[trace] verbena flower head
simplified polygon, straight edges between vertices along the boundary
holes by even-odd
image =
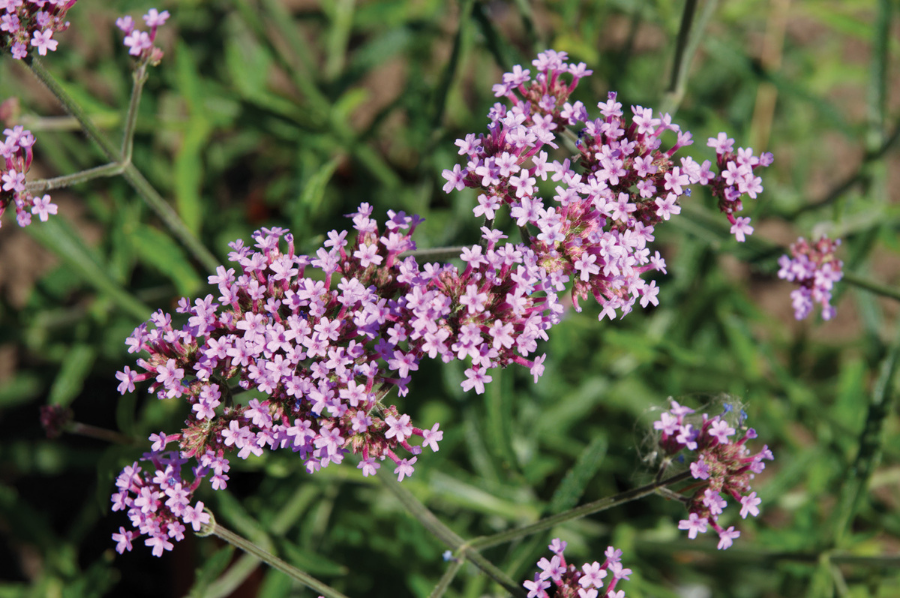
[[[52,38],[55,33],[66,30],[70,24],[65,18],[67,12],[78,0],[0,0],[0,28],[0,49],[8,49],[14,58],[20,60],[26,57],[31,49],[36,49],[41,56],[46,56],[48,51],[55,51],[59,43]]]
[[[628,314],[638,299],[642,306],[658,304],[656,283],[641,280],[647,270],[665,270],[665,261],[646,247],[654,238],[654,227],[680,213],[680,198],[690,194],[690,185],[709,186],[729,218],[739,242],[752,231],[748,219],[736,221],[732,214],[740,208],[740,198],[745,194],[755,198],[761,188],[759,177],[752,177],[754,167],[771,164],[771,154],[756,158],[748,148],[734,153],[730,143],[715,146],[720,173],[715,173],[709,160],[699,163],[690,157],[672,158],[678,150],[692,144],[692,135],[671,122],[669,114],[655,116],[650,108],[631,106],[631,119],[627,119],[615,92],[610,92],[606,101],[598,104],[602,117],[592,120],[582,102],[567,102],[581,78],[592,73],[582,64],[567,64],[565,52],[546,51],[533,62],[536,73],[518,66],[503,76],[503,82],[494,86],[495,95],[507,99],[510,105],[495,104],[489,113],[488,134],[470,134],[456,142],[467,161],[443,172],[446,193],[470,187],[480,191],[474,216],[484,216],[489,225],[484,231],[487,237],[497,210],[506,205],[526,240],[546,290],[559,293],[571,279],[573,302],[580,311],[578,300],[591,295],[603,306],[600,319]],[[570,127],[577,131],[577,158],[551,161],[547,150],[558,149],[557,138]],[[556,182],[552,201],[540,196],[537,180]],[[662,137],[669,132],[676,137],[673,145],[663,149]]]
[[[57,214],[58,206],[51,202],[51,197],[46,194],[36,198],[27,190],[25,176],[30,169],[33,159],[34,136],[21,126],[4,129],[5,140],[0,143],[0,217],[11,204],[16,212],[17,223],[24,228],[31,223],[32,215],[38,215],[41,221],[47,221],[50,214]]]
[[[727,549],[740,534],[733,526],[723,529],[717,522],[727,504],[727,498],[732,498],[741,506],[740,517],[758,516],[761,501],[750,488],[750,481],[765,468],[764,460],[773,460],[773,455],[766,445],[757,453],[752,453],[745,443],[756,437],[756,432],[745,425],[746,413],[725,402],[723,414],[710,417],[706,414],[700,415],[670,399],[671,408],[653,423],[654,430],[659,431],[658,446],[665,459],[693,457],[689,469],[694,480],[688,502],[689,519],[679,521],[679,529],[687,530],[689,538],[694,539],[698,533],[705,533],[710,526],[720,537],[718,549]]]
[[[169,12],[165,10],[161,12],[154,8],[149,10],[147,14],[142,17],[145,25],[149,28],[149,32],[137,28],[132,16],[124,16],[116,20],[116,26],[125,34],[124,45],[129,48],[129,54],[135,57],[138,63],[148,62],[152,65],[157,65],[163,57],[163,51],[154,44],[156,40],[158,28],[164,24],[170,16]]]
[[[815,303],[823,305],[821,315],[824,320],[830,320],[836,313],[836,309],[830,305],[831,293],[834,283],[840,281],[843,275],[842,269],[843,263],[834,256],[841,239],[832,240],[824,236],[812,245],[802,237],[790,246],[791,256],[782,255],[779,260],[780,269],[777,277],[799,284],[799,288],[790,293],[796,319],[800,320],[805,318],[811,313]]]
[[[152,454],[144,459],[171,467],[177,484],[184,461],[195,461],[191,483],[180,484],[189,499],[199,480],[208,476],[215,490],[226,486],[230,453],[243,458],[279,448],[297,452],[311,474],[354,453],[365,476],[372,475],[389,458],[399,480],[412,475],[424,445],[437,452],[443,434],[435,423],[431,429],[414,427],[409,416],[382,401],[393,388],[403,397],[423,358],[467,361],[462,389],[481,394],[492,380],[489,369],[517,364],[527,367],[536,381],[544,371],[545,355],[535,356],[538,343],[565,312],[559,297],[571,280],[574,304],[591,293],[604,306],[599,319],[630,313],[635,302],[657,305],[657,286],[640,278],[647,270],[665,270],[665,261],[647,248],[655,225],[681,211],[676,202],[689,184],[713,180],[708,167],[685,157],[677,167],[670,156],[691,140],[665,115],[656,120],[648,109],[633,106],[634,120],[626,124],[614,93],[600,106],[605,118],[588,122],[585,107],[565,101],[581,77],[591,73],[582,65],[567,65],[565,53],[547,51],[534,62],[540,72],[532,82],[528,70],[514,69],[494,91],[513,102],[510,109],[498,104],[491,110],[489,134],[457,140],[469,163],[444,172],[448,191],[466,186],[483,189],[475,215],[486,217],[481,244],[463,248],[460,258],[466,267],[436,263],[421,265],[405,252],[416,249],[411,237],[420,219],[391,211],[382,230],[367,203],[350,215],[356,234],[333,230],[314,256],[295,255],[293,237],[280,227],[255,232],[252,247],[236,241],[229,256],[239,269],[220,267],[208,282],[218,286],[219,295],[178,303],[186,323],[177,329],[171,316],[160,311],[128,338],[129,351],[149,354],[117,375],[123,395],[145,379],[160,397],[187,399],[192,412],[180,434],[155,433],[153,453],[163,453],[167,443],[178,442],[181,458]],[[584,121],[579,143],[581,174],[568,161],[550,163],[544,147],[557,148],[555,132]],[[119,494],[118,507],[130,510],[139,533],[148,528],[136,519],[137,495],[168,494],[152,479]],[[506,204],[524,234],[522,243],[502,242],[508,235],[492,227],[494,213]],[[558,193],[549,207],[537,194],[536,179],[552,176]],[[667,151],[660,150],[660,135],[671,130],[678,141]],[[160,524],[152,546],[162,552],[169,536]],[[234,403],[233,391],[254,391],[247,405]],[[123,19],[118,26],[133,36],[134,24]],[[160,15],[148,15],[151,28],[162,23]],[[163,512],[165,524],[184,517]],[[150,512],[145,501],[138,509],[143,516]]]
[[[557,538],[548,547],[553,554],[550,559],[543,557],[538,561],[537,566],[541,571],[535,573],[533,579],[524,581],[523,585],[528,591],[527,598],[571,598],[624,597],[624,591],[616,591],[615,586],[622,580],[628,580],[632,570],[623,567],[620,560],[622,551],[611,546],[606,550],[604,562],[584,563],[579,570],[574,564],[567,564],[564,555],[566,543]]]

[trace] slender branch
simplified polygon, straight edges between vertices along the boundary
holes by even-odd
[[[852,174],[837,185],[820,200],[806,204],[790,213],[785,217],[792,220],[803,213],[833,204],[837,200],[856,185],[866,179],[866,174],[870,165],[883,157],[900,138],[900,122],[898,122],[889,136],[874,151],[866,153],[856,172]]]
[[[135,440],[129,436],[116,431],[74,421],[65,427],[67,432],[97,439],[119,445],[131,446],[135,444]]]
[[[124,164],[129,164],[132,158],[134,133],[136,125],[138,109],[142,94],[143,87],[148,78],[147,69],[147,63],[142,63],[133,74],[133,87],[125,122],[121,152],[121,162]]]
[[[744,244],[724,245],[722,249],[730,252],[752,250],[764,258],[788,252],[783,247],[759,235],[754,235]],[[706,211],[689,207],[683,207],[683,216],[722,238],[731,238],[727,232],[728,226],[724,221]],[[900,289],[877,282],[871,280],[851,272],[844,272],[842,282],[894,300],[900,301]],[[769,270],[770,274],[775,270]]]
[[[896,288],[867,279],[853,273],[844,273],[842,280],[846,283],[889,298],[900,301],[900,291]]]
[[[682,17],[678,34],[669,85],[666,91],[671,94],[676,92],[683,83],[686,61],[684,60],[694,16],[696,10],[697,0],[686,0],[683,10]]]
[[[480,537],[469,541],[471,548],[482,549],[495,546],[528,535],[549,529],[559,524],[605,510],[655,493],[662,488],[691,478],[690,472],[686,471],[668,479],[656,482],[618,494],[604,498],[546,518],[531,525],[513,529],[493,535]]]
[[[204,267],[210,274],[221,264],[185,224],[177,213],[160,195],[133,164],[127,162],[123,156],[101,132],[82,109],[33,55],[25,59],[26,64],[40,81],[48,88],[70,114],[78,120],[86,134],[98,145],[109,161],[123,165],[123,176],[148,205],[152,208],[174,234]],[[135,119],[136,105],[133,97],[128,119]],[[126,123],[126,132],[133,132],[133,124]],[[136,79],[135,86],[141,86]]]
[[[404,258],[410,256],[416,257],[418,259],[440,261],[455,259],[459,259],[461,253],[464,247],[460,246],[452,246],[439,248],[415,250],[401,254],[399,258]]]
[[[443,597],[452,581],[463,564],[462,559],[453,559],[442,577],[429,596],[429,598],[439,598]]]
[[[686,0],[676,45],[676,49],[669,86],[662,103],[661,113],[668,113],[674,115],[680,105],[685,92],[687,78],[693,58],[702,40],[704,31],[718,4],[718,0],[707,0],[696,26],[693,24],[696,5],[696,0]]]
[[[202,537],[214,535],[283,573],[295,580],[328,597],[342,598],[346,597],[339,592],[261,548],[255,544],[218,524],[211,513],[207,511],[211,516],[211,523],[203,528],[198,534]]]
[[[408,490],[404,487],[389,473],[380,468],[378,475],[386,486],[421,524],[431,533],[457,554],[461,554],[486,574],[493,579],[513,595],[521,595],[522,590],[509,576],[485,558],[474,548],[444,524]]]
[[[69,175],[48,179],[34,181],[26,183],[26,190],[33,194],[39,193],[55,189],[69,187],[95,179],[100,178],[121,175],[125,169],[123,164],[118,162],[113,162],[107,164],[82,171]]]

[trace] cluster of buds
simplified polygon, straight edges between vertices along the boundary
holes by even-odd
[[[227,462],[223,467],[214,456],[205,455],[199,467],[193,470],[193,481],[182,480],[182,467],[187,461],[177,452],[165,452],[165,437],[155,443],[152,452],[144,454],[141,462],[149,463],[153,470],[142,473],[143,469],[136,462],[124,469],[115,482],[119,492],[112,495],[113,511],[126,510],[134,530],[129,530],[124,527],[112,535],[119,553],[132,550],[132,542],[141,535],[146,536],[144,543],[151,548],[154,556],[162,556],[164,550],[172,550],[174,546],[170,540],[179,541],[184,538],[185,525],[190,525],[194,531],[199,531],[201,526],[210,522],[210,516],[204,510],[203,502],[191,503],[191,497],[207,472],[227,469]]]
[[[779,260],[780,269],[778,273],[778,278],[797,283],[800,287],[791,293],[791,297],[796,319],[801,320],[807,317],[812,311],[816,302],[822,305],[821,315],[824,320],[829,320],[835,316],[837,310],[830,305],[831,293],[834,283],[840,281],[843,275],[842,269],[843,263],[834,256],[841,239],[832,240],[824,236],[812,245],[802,237],[790,246],[791,256],[782,255]]]
[[[624,591],[614,589],[620,580],[628,580],[632,570],[623,567],[620,561],[622,551],[610,546],[605,553],[606,559],[602,564],[596,561],[584,564],[579,571],[574,564],[567,564],[563,553],[567,543],[557,538],[548,546],[553,555],[551,559],[543,557],[536,563],[541,572],[535,572],[533,580],[526,580],[523,585],[528,591],[527,598],[597,598],[602,592],[602,597],[614,598],[625,597]],[[551,594],[547,590],[551,588],[551,583],[555,588]],[[607,583],[606,576],[611,576]]]
[[[739,242],[752,231],[748,219],[735,221],[732,212],[740,207],[740,198],[745,192],[754,198],[761,189],[760,179],[747,176],[755,166],[771,164],[771,154],[756,158],[750,150],[740,149],[736,158],[726,133],[709,140],[717,153],[721,174],[712,173],[710,160],[700,164],[690,157],[681,158],[677,166],[672,156],[681,148],[692,145],[692,136],[673,123],[667,113],[654,118],[652,109],[632,105],[633,118],[628,123],[613,91],[598,106],[604,118],[591,120],[583,103],[567,101],[580,79],[590,74],[583,63],[567,65],[565,52],[546,51],[533,62],[538,74],[532,80],[529,70],[517,66],[493,89],[498,97],[505,97],[512,106],[496,103],[489,113],[489,134],[470,134],[456,142],[467,161],[443,172],[446,192],[467,187],[480,191],[474,213],[491,223],[501,206],[508,205],[532,256],[548,295],[565,290],[565,284],[574,278],[571,292],[574,305],[579,310],[578,300],[592,295],[603,308],[599,319],[628,314],[638,299],[643,307],[658,303],[656,283],[643,281],[640,276],[651,269],[665,271],[665,263],[658,253],[651,257],[647,244],[654,240],[654,226],[680,213],[679,199],[690,194],[689,184],[709,185],[714,195],[721,196]],[[573,160],[551,161],[545,148],[557,148],[556,138],[572,126],[579,130],[574,139],[579,153]],[[537,181],[549,178],[558,183],[551,203],[540,197]],[[676,135],[675,144],[662,150],[662,135],[669,131]]]
[[[685,499],[689,512],[689,519],[679,521],[679,529],[687,530],[689,538],[694,539],[698,533],[705,533],[710,525],[719,535],[718,549],[727,549],[740,534],[733,526],[723,529],[717,522],[728,502],[721,496],[734,498],[741,506],[740,514],[742,518],[758,515],[761,499],[749,489],[751,480],[765,468],[764,460],[773,460],[773,454],[765,445],[760,452],[753,454],[744,444],[757,436],[754,430],[743,425],[747,415],[741,410],[738,416],[730,404],[724,404],[724,414],[711,417],[704,413],[700,419],[689,417],[694,411],[670,399],[671,410],[663,413],[653,425],[661,434],[658,444],[666,465],[670,464],[673,458],[684,458],[682,452],[692,452],[696,459],[690,464],[690,472],[695,481],[690,488],[692,495]],[[737,416],[737,428],[730,425],[725,415]],[[742,430],[739,438],[738,429]]]
[[[157,65],[163,57],[163,50],[154,45],[159,27],[165,24],[170,16],[169,12],[165,10],[161,12],[154,8],[149,10],[143,17],[146,26],[150,28],[149,33],[136,28],[134,21],[131,16],[125,16],[116,20],[116,26],[125,34],[124,45],[129,48],[129,54],[135,57],[139,63],[147,62],[152,65]]]
[[[14,58],[20,60],[26,57],[30,47],[37,48],[40,55],[45,56],[47,52],[56,50],[58,42],[52,38],[54,33],[66,30],[70,23],[64,19],[68,11],[78,0],[0,0],[0,10],[6,9],[0,17],[0,50],[8,48]]]
[[[47,221],[50,214],[57,214],[58,206],[51,202],[51,197],[46,194],[40,197],[33,197],[26,187],[25,176],[33,161],[33,147],[35,139],[31,132],[20,126],[4,129],[5,140],[0,143],[0,217],[11,204],[15,207],[17,223],[24,228],[31,223],[32,214],[38,215],[41,221]]]

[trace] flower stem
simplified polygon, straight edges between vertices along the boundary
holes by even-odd
[[[853,273],[844,273],[842,280],[846,283],[889,298],[900,301],[900,291],[896,288],[867,279]]]
[[[135,440],[129,436],[116,431],[78,422],[71,422],[66,428],[67,432],[109,442],[117,445],[130,446],[135,444]]]
[[[559,524],[595,513],[650,495],[667,486],[691,478],[690,471],[686,471],[667,479],[656,482],[618,494],[604,498],[546,518],[530,525],[505,531],[494,535],[480,537],[472,540],[468,543],[472,548],[481,549],[492,547],[534,533],[547,530]]]
[[[337,591],[261,548],[248,540],[214,522],[203,535],[215,535],[224,541],[240,549],[297,581],[328,597],[341,598],[346,598]]]
[[[135,75],[135,82],[125,126],[126,143],[120,153],[91,120],[77,102],[71,98],[37,58],[30,56],[24,62],[36,76],[60,102],[69,114],[76,118],[87,135],[98,145],[105,156],[112,162],[121,165],[123,177],[143,199],[157,214],[174,234],[203,266],[210,273],[214,272],[220,263],[214,256],[191,231],[176,212],[159,194],[130,161],[131,144],[140,93],[146,76],[140,74],[140,68]]]
[[[82,171],[69,175],[48,179],[34,181],[26,183],[26,190],[31,193],[35,194],[51,190],[73,186],[94,179],[104,177],[110,177],[120,175],[124,172],[124,164],[117,162],[114,162]]]
[[[399,258],[404,258],[408,256],[412,256],[418,259],[438,261],[442,261],[454,259],[459,259],[461,253],[464,247],[460,246],[445,247],[430,249],[414,250],[401,254]]]
[[[473,547],[445,525],[410,492],[398,482],[391,474],[381,469],[377,472],[385,485],[423,526],[445,544],[456,554],[462,555],[513,595],[521,595],[522,590],[509,576],[485,558]]]
[[[681,23],[677,39],[670,82],[662,103],[660,113],[668,113],[674,115],[680,105],[684,95],[687,77],[693,57],[699,46],[706,26],[717,6],[719,0],[707,0],[698,22],[694,26],[694,16],[696,8],[697,0],[686,0]]]
[[[431,598],[440,598],[444,596],[448,587],[463,564],[463,560],[457,559],[451,562],[444,574],[429,596]]]

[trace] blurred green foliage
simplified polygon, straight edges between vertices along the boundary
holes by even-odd
[[[623,321],[599,323],[592,302],[550,332],[546,374],[536,386],[523,368],[499,371],[483,397],[461,392],[461,367],[424,363],[399,406],[419,423],[441,422],[445,440],[404,485],[463,538],[491,534],[646,482],[653,469],[641,461],[652,416],[672,396],[697,408],[725,393],[742,402],[760,438],[777,456],[755,484],[764,504],[762,518],[738,524],[744,533],[733,549],[719,553],[711,536],[690,542],[676,527],[684,508],[653,496],[484,553],[518,581],[530,575],[552,536],[568,539],[570,560],[595,560],[610,543],[622,548],[633,580],[621,586],[629,596],[900,595],[900,434],[894,376],[898,349],[897,304],[844,285],[834,322],[793,322],[786,285],[773,277],[779,247],[819,231],[843,237],[846,269],[894,285],[900,278],[900,158],[893,144],[900,108],[898,11],[891,1],[748,0],[721,3],[710,20],[690,70],[677,120],[698,143],[724,129],[741,145],[774,152],[777,162],[763,174],[766,192],[747,208],[758,234],[743,247],[731,239],[710,198],[695,195],[691,210],[658,231],[656,244],[668,261],[658,309],[637,310]],[[133,161],[218,258],[225,259],[227,243],[263,226],[289,226],[303,251],[314,249],[361,201],[425,217],[416,237],[420,248],[472,243],[478,230],[471,190],[444,195],[440,173],[457,161],[455,138],[485,129],[491,86],[503,71],[550,46],[595,69],[575,93],[590,109],[612,89],[626,105],[658,106],[667,86],[683,2],[609,0],[365,1],[194,0],[162,3],[174,16],[161,33],[167,57],[150,75],[140,110]],[[211,538],[189,537],[160,560],[142,546],[121,557],[109,537],[126,519],[108,511],[115,473],[145,450],[150,432],[177,430],[188,407],[139,392],[118,397],[114,373],[130,361],[123,340],[157,306],[171,310],[180,295],[206,294],[205,274],[121,178],[112,178],[57,192],[58,218],[21,231],[7,220],[0,244],[0,595],[21,596],[309,595],[309,591]],[[292,454],[235,462],[228,491],[200,493],[222,523],[348,595],[428,595],[446,568],[442,547],[374,478],[365,480],[351,462],[309,477]],[[72,26],[45,64],[114,140],[130,93],[129,59],[112,21],[125,12],[137,17],[153,5],[145,0],[81,1],[69,14]],[[0,98],[19,98],[22,122],[37,136],[35,172],[54,177],[105,162],[22,65],[5,56],[0,62]],[[79,422],[119,431],[136,442],[120,445],[70,434],[47,440],[37,410],[47,403],[70,406]],[[464,566],[448,594],[475,596],[503,591],[469,564]]]

